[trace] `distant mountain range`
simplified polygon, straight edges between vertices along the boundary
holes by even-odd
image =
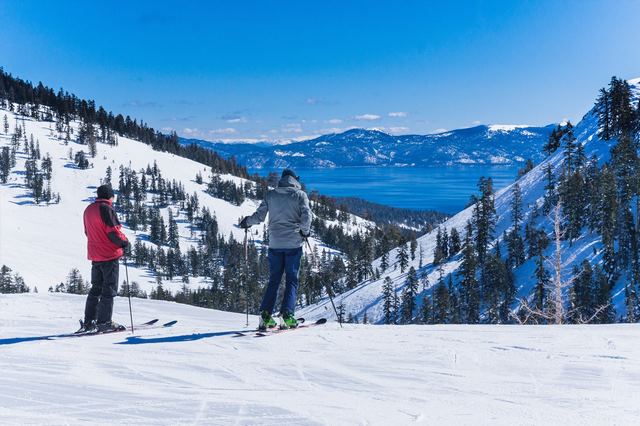
[[[480,125],[480,126],[427,135],[411,135],[393,136],[378,130],[352,129],[341,133],[324,135],[314,139],[282,145],[212,142],[194,139],[180,139],[183,144],[195,143],[213,150],[225,157],[235,156],[239,163],[250,168],[275,169],[287,167],[300,168],[325,168],[355,166],[402,166],[406,167],[463,164],[513,164],[525,162],[528,158],[538,163],[543,157],[542,147],[555,125],[540,127],[505,125]]]

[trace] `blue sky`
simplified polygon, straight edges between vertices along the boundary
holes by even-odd
[[[590,108],[599,88],[605,85],[613,74],[625,78],[640,77],[640,1],[407,1],[209,1],[52,2],[0,0],[0,65],[16,76],[67,90],[94,100],[110,110],[138,117],[159,129],[174,129],[182,136],[218,140],[276,140],[308,137],[355,127],[380,128],[392,133],[424,133],[488,123],[528,124],[539,125],[569,119],[576,121]]]

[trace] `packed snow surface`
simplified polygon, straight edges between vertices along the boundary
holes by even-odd
[[[235,336],[234,331],[245,330],[245,316],[161,301],[133,299],[134,317],[139,323],[152,318],[180,320],[174,328],[54,340],[38,338],[75,329],[84,304],[84,296],[42,293],[0,296],[0,424],[255,425],[401,425],[409,424],[504,425],[628,425],[637,424],[640,412],[636,391],[640,388],[640,329],[635,325],[580,326],[396,326],[346,325],[341,329],[337,323],[261,338]],[[114,320],[128,322],[127,299],[116,299]],[[250,318],[252,328],[258,320]]]

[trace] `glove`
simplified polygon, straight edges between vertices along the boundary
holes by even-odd
[[[246,229],[250,227],[251,226],[247,224],[247,221],[248,217],[244,217],[240,222],[239,225],[241,228]]]
[[[308,238],[310,236],[310,232],[308,232],[306,233],[301,230],[299,232],[302,237],[304,238]]]

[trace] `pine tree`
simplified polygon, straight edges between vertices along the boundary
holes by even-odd
[[[0,268],[0,294],[12,293],[13,282],[11,273],[12,269],[3,264]]]
[[[449,241],[449,256],[452,256],[458,253],[461,249],[461,241],[460,236],[458,230],[454,227],[451,231]]]
[[[168,235],[168,245],[174,249],[179,247],[179,233],[177,224],[173,216],[173,213],[171,209],[169,209],[169,217],[168,222],[169,220]]]
[[[436,235],[436,242],[434,250],[434,255],[433,265],[437,265],[443,262],[445,257],[445,256],[442,249],[442,231],[440,227],[438,227]]]
[[[412,237],[410,241],[410,254],[412,262],[414,259],[415,261],[417,245],[417,241],[415,235],[412,235]]]
[[[422,305],[421,316],[422,324],[432,324],[433,322],[432,309],[432,302],[430,297],[428,296],[424,296],[422,300]]]
[[[11,158],[10,154],[9,147],[2,147],[2,150],[0,154],[0,183],[7,183],[12,167],[11,162]]]
[[[472,227],[471,222],[467,222],[466,233],[462,250],[462,260],[458,274],[460,278],[461,294],[461,303],[464,321],[471,324],[476,324],[479,322],[480,310],[480,303],[478,286],[478,282],[476,278],[477,260],[472,239]]]
[[[475,204],[473,216],[473,226],[475,230],[475,240],[478,262],[481,266],[484,265],[485,260],[489,247],[490,242],[492,241],[496,220],[496,212],[494,203],[493,182],[491,178],[487,178],[481,177],[478,183],[478,187],[480,191],[481,195]]]
[[[601,192],[598,209],[599,213],[599,230],[603,247],[603,268],[608,277],[613,278],[616,273],[616,265],[617,261],[615,249],[615,231],[617,227],[618,209],[618,201],[616,195],[617,190],[616,186],[614,173],[609,166],[605,165],[602,169],[601,174],[600,186]]]
[[[6,114],[4,116],[3,123],[4,133],[7,134],[8,134],[9,126],[8,118]]]
[[[610,99],[608,91],[604,88],[602,88],[596,102],[596,112],[598,119],[598,125],[599,129],[598,133],[598,137],[603,140],[609,140],[611,137],[611,131],[610,127],[611,123],[611,112]]]
[[[380,267],[383,272],[387,270],[389,266],[388,262],[389,260],[389,253],[386,251],[384,251],[381,257]]]
[[[523,264],[525,260],[524,242],[521,233],[521,224],[523,220],[522,205],[522,199],[520,187],[517,182],[513,187],[511,208],[511,212],[513,227],[509,234],[507,239],[509,263],[511,267],[517,267]]]
[[[401,271],[403,274],[405,270],[408,266],[408,262],[409,260],[407,252],[406,244],[402,244],[399,249],[396,258],[397,262],[398,261]]]
[[[447,287],[442,276],[441,276],[437,285],[434,292],[434,300],[433,317],[434,323],[439,324],[445,324],[449,323],[450,309],[450,295]]]
[[[388,276],[384,278],[384,283],[382,289],[383,308],[384,318],[385,324],[392,324],[395,315],[393,309],[393,302],[395,291],[391,280]]]
[[[625,285],[625,299],[626,315],[625,320],[629,323],[635,323],[637,320],[636,312],[638,303],[636,290],[635,289],[636,286],[635,283],[629,283]]]
[[[613,306],[611,294],[612,287],[610,279],[607,276],[606,272],[602,270],[599,266],[595,266],[593,274],[593,291],[595,302],[595,306],[599,311],[594,322],[599,323],[612,323],[615,319],[615,310]]]
[[[548,215],[556,204],[557,202],[558,196],[556,188],[556,181],[551,164],[552,163],[548,163],[545,169],[546,183],[544,188],[545,190],[543,206],[543,214]]]
[[[77,268],[73,268],[68,275],[66,285],[66,292],[73,294],[85,294],[86,290],[83,279],[80,272]]]
[[[418,286],[419,282],[415,268],[412,266],[409,270],[406,281],[406,283],[402,298],[402,322],[406,324],[412,322],[413,318],[413,313],[415,309],[415,298],[418,292]]]
[[[587,260],[584,260],[581,265],[581,270],[576,266],[574,266],[573,273],[573,285],[570,292],[570,311],[569,319],[574,323],[582,323],[588,320],[593,314],[595,310],[593,294],[592,292],[593,272],[591,266]]]
[[[442,244],[441,250],[444,259],[448,259],[449,257],[449,238],[447,228],[443,228],[441,245]]]
[[[540,253],[536,260],[536,266],[534,274],[536,281],[534,293],[534,301],[533,306],[536,311],[540,313],[544,313],[547,303],[547,289],[551,284],[550,275],[544,265],[545,257]],[[542,319],[542,315],[539,320],[540,322]]]

